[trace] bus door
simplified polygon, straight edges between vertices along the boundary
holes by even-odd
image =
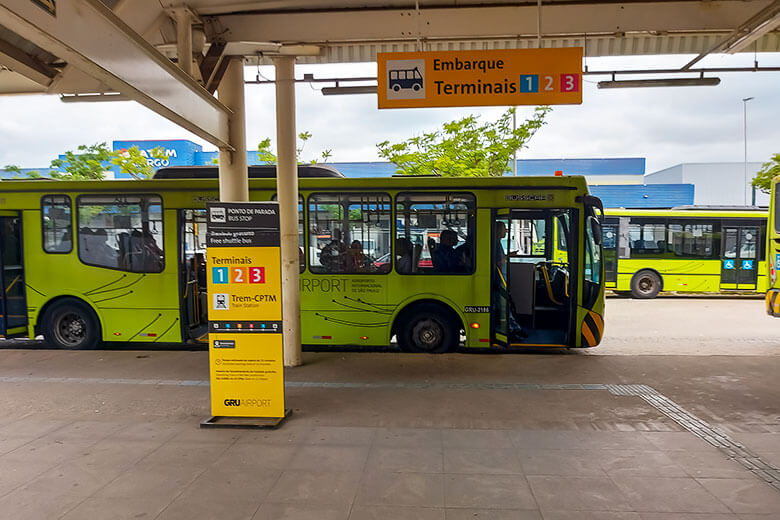
[[[180,231],[180,277],[181,309],[183,328],[183,338],[199,339],[206,332],[207,322],[207,308],[206,265],[206,209],[201,209],[179,210],[178,221],[178,227]]]
[[[752,226],[724,225],[722,229],[722,248],[720,288],[726,290],[755,290],[757,286],[759,235],[759,226]]]
[[[610,219],[608,218],[603,226],[603,239],[602,243],[604,259],[605,277],[605,286],[609,288],[613,288],[617,287],[618,247],[619,225],[617,219]]]
[[[569,320],[572,310],[570,267],[568,261],[570,251],[571,221],[567,210],[500,210],[493,221],[492,238],[492,335],[494,343],[501,345],[563,345],[567,343]]]
[[[16,212],[1,212],[0,217],[0,283],[3,289],[0,293],[0,335],[7,337],[27,334],[27,311],[22,251],[21,218]]]

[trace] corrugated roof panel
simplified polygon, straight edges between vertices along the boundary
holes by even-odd
[[[689,205],[694,203],[694,184],[652,184],[650,185],[589,185],[590,192],[601,199],[605,207],[612,208],[669,208],[681,205]]]

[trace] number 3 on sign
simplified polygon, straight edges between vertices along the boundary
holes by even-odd
[[[579,75],[575,74],[561,74],[561,92],[577,92],[580,90],[579,79]]]
[[[249,283],[254,283],[265,284],[265,272],[264,267],[249,267]]]

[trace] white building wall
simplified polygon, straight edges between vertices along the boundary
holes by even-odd
[[[747,178],[745,174],[745,162],[735,162],[731,163],[685,163],[646,175],[647,184],[660,183],[687,183],[695,185],[694,205],[715,205],[736,206],[751,205],[752,201],[752,190],[751,181],[763,164],[759,162],[747,162]],[[756,204],[760,206],[768,206],[770,196],[756,190]]]
[[[619,175],[586,175],[585,177],[589,185],[640,185],[644,183],[644,176],[640,175]]]
[[[683,173],[683,165],[681,164],[645,175],[645,180],[643,181],[647,184],[678,184],[682,183]]]

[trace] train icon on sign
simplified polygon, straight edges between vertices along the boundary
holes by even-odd
[[[425,99],[425,59],[411,59],[409,60],[387,60],[387,99]]]

